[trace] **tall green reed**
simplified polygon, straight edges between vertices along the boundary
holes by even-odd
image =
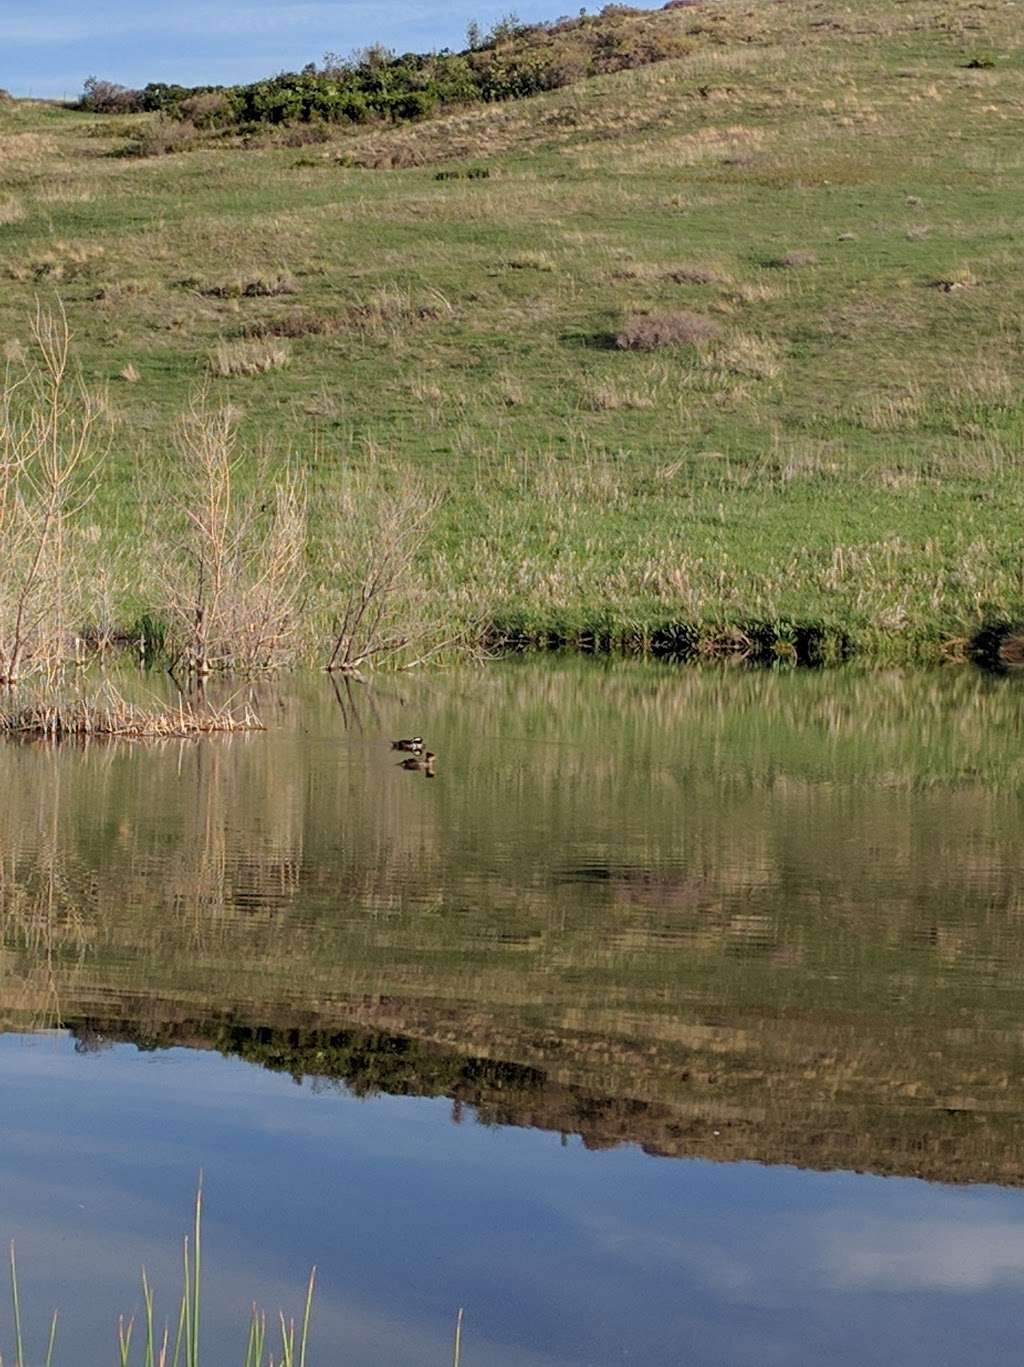
[[[10,1281],[15,1337],[15,1367],[24,1367],[24,1348],[22,1332],[20,1298],[17,1270],[15,1244],[12,1240],[9,1250]],[[44,1362],[44,1367],[52,1367],[58,1320],[58,1312],[56,1308],[52,1313]]]
[[[200,1335],[203,1267],[202,1253],[203,1189],[200,1181],[196,1196],[192,1229],[183,1241],[182,1256],[183,1281],[173,1348],[169,1357],[170,1327],[166,1322],[159,1331],[156,1322],[154,1291],[145,1267],[141,1273],[144,1334],[140,1367],[200,1367]],[[301,1325],[279,1313],[281,1342],[279,1355],[268,1349],[265,1312],[253,1305],[245,1358],[245,1367],[306,1367],[316,1272],[313,1266],[307,1284]],[[15,1342],[13,1367],[26,1367],[15,1244],[10,1244],[9,1271]],[[120,1315],[116,1325],[116,1342],[119,1367],[132,1367],[136,1325],[135,1316]],[[58,1311],[52,1312],[44,1367],[53,1367]]]
[[[200,1320],[202,1292],[202,1245],[203,1189],[201,1180],[196,1195],[192,1232],[183,1238],[183,1284],[173,1348],[169,1360],[170,1326],[165,1322],[161,1332],[156,1327],[154,1291],[145,1267],[141,1272],[144,1330],[141,1367],[200,1367]],[[277,1354],[268,1342],[266,1311],[253,1304],[249,1323],[243,1367],[307,1367],[312,1310],[317,1273],[315,1264],[310,1270],[300,1324],[279,1310],[280,1349]],[[15,1340],[14,1367],[26,1367],[15,1244],[10,1242],[9,1270]],[[135,1316],[118,1316],[116,1338],[119,1367],[132,1367]],[[460,1307],[456,1315],[451,1367],[461,1367],[464,1310]],[[44,1367],[53,1367],[59,1313],[54,1309],[50,1323]]]

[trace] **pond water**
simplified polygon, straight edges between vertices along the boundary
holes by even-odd
[[[937,674],[708,672],[580,661],[525,661],[349,689],[320,675],[254,689],[267,733],[158,744],[8,745],[0,751],[0,1238],[16,1240],[29,1363],[40,1362],[51,1308],[62,1312],[56,1362],[111,1362],[117,1313],[140,1315],[139,1268],[157,1285],[157,1323],[176,1316],[181,1243],[200,1169],[206,1194],[202,1332],[206,1362],[242,1361],[250,1302],[298,1315],[310,1264],[319,1267],[310,1362],[399,1367],[450,1362],[454,1314],[464,1305],[466,1367],[689,1363],[707,1365],[1017,1361],[1024,1322],[1024,689],[960,669]],[[435,777],[401,769],[389,738],[420,733],[438,756]],[[12,1352],[10,1315],[0,1314],[0,1349]]]

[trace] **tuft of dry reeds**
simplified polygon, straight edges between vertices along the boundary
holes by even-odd
[[[126,701],[110,688],[97,699],[91,700],[79,697],[63,702],[30,703],[10,711],[0,711],[0,734],[51,740],[70,738],[174,739],[218,733],[264,730],[263,723],[247,704],[241,713],[208,705],[197,706],[181,697],[176,705],[144,707]]]
[[[285,367],[290,362],[290,353],[286,344],[278,340],[255,339],[251,340],[220,341],[209,363],[212,374],[222,378],[243,376],[249,377]]]

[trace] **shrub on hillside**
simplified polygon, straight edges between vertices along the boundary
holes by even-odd
[[[245,85],[218,87],[151,83],[137,92],[92,77],[87,83],[82,106],[98,112],[123,112],[139,109],[183,121],[200,130],[232,128],[251,134],[268,125],[360,124],[368,121],[407,122],[421,120],[442,106],[516,99],[559,88],[594,75],[626,69],[685,54],[691,46],[677,26],[613,3],[598,17],[585,15],[548,24],[524,25],[513,14],[499,20],[485,36],[475,29],[465,52],[397,53],[377,44],[345,58],[326,53],[322,63]]]
[[[125,155],[145,157],[172,154],[189,150],[197,143],[199,134],[194,125],[187,121],[171,119],[161,115],[153,123],[133,131]]]
[[[234,109],[228,96],[223,91],[206,91],[189,96],[181,101],[178,111],[182,119],[192,124],[196,129],[205,130],[229,125],[234,119]]]

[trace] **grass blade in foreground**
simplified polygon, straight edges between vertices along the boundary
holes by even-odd
[[[24,1367],[24,1360],[19,1295],[14,1241],[10,1245],[10,1266],[11,1286],[16,1344],[16,1367]]]
[[[461,1361],[461,1347],[464,1310],[460,1307],[457,1314],[453,1350],[453,1367],[460,1367]]]
[[[197,1192],[192,1233],[183,1239],[183,1290],[179,1305],[178,1321],[170,1367],[180,1367],[183,1348],[185,1367],[199,1367],[199,1333],[201,1298],[202,1257],[201,1251],[203,1194],[201,1182]],[[307,1367],[312,1308],[318,1271],[315,1265],[311,1268],[306,1288],[297,1357],[296,1352],[296,1320],[279,1311],[282,1340],[279,1367]],[[147,1271],[143,1268],[141,1276],[145,1326],[145,1337],[141,1367],[168,1367],[169,1326],[165,1324],[158,1349],[154,1318],[155,1297]],[[273,1353],[265,1362],[267,1316],[253,1303],[244,1358],[244,1367],[275,1367]],[[14,1244],[12,1240],[9,1267],[15,1338],[14,1367],[26,1367],[22,1331],[20,1299]],[[131,1367],[135,1316],[119,1315],[116,1326],[118,1367]],[[462,1332],[464,1311],[460,1306],[456,1317],[452,1361],[452,1367],[461,1367]],[[44,1367],[53,1367],[59,1313],[54,1309],[50,1323]]]

